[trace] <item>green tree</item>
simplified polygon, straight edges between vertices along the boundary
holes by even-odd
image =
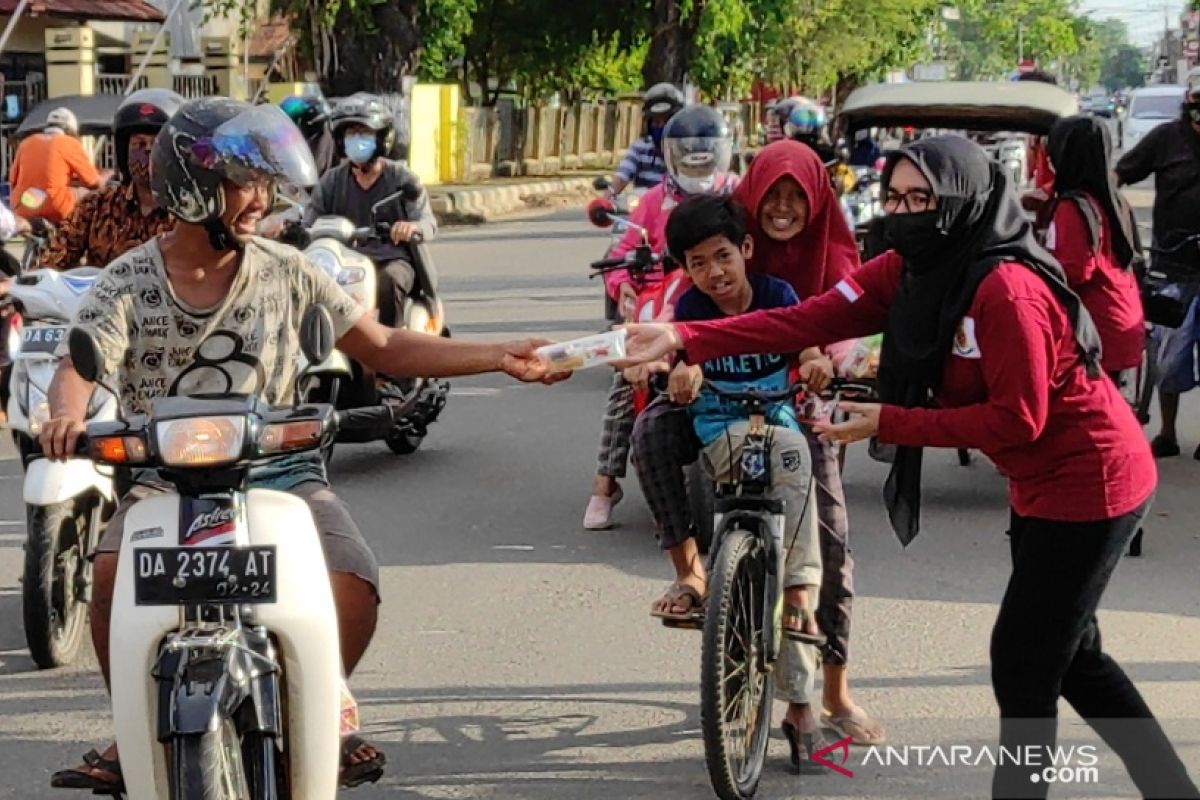
[[[1081,31],[1076,28],[1076,18],[1071,0],[955,0],[961,20],[947,24],[949,33],[948,50],[957,64],[959,77],[963,79],[997,79],[1012,71],[1021,58],[1034,59],[1044,66],[1061,59],[1067,59],[1079,52]]]

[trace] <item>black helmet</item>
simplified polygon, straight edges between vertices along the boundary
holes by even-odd
[[[156,135],[185,101],[182,96],[171,90],[156,88],[137,90],[126,97],[118,107],[112,126],[115,157],[119,173],[129,180],[129,139],[136,134],[147,134]]]
[[[284,113],[288,115],[301,131],[307,140],[311,140],[324,131],[325,124],[331,119],[332,110],[327,100],[321,95],[309,95],[301,96],[293,95],[284,99],[280,106]]]
[[[642,106],[643,116],[646,126],[650,117],[662,115],[672,116],[685,106],[685,100],[683,94],[678,88],[669,83],[663,82],[650,87],[644,94]]]
[[[214,247],[219,250],[235,249],[237,245],[220,219],[226,208],[222,183],[227,180],[240,185],[265,179],[295,189],[311,187],[317,180],[317,172],[310,150],[299,131],[283,111],[273,105],[254,105],[224,97],[209,97],[186,102],[170,119],[157,136],[152,153],[152,189],[158,205],[183,222],[205,225]]]
[[[331,115],[332,132],[338,144],[339,151],[343,149],[343,144],[346,128],[352,125],[361,125],[375,131],[377,140],[375,157],[384,156],[392,151],[395,138],[394,114],[378,96],[363,92],[358,92],[338,102]]]
[[[732,156],[733,140],[728,120],[712,106],[694,104],[685,107],[669,120],[663,132],[663,150],[667,169],[681,190],[689,194],[710,191],[716,184],[718,173],[727,172]]]

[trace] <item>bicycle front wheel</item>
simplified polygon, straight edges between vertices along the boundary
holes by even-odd
[[[723,800],[745,800],[754,796],[760,780],[768,743],[773,684],[764,668],[766,639],[765,620],[766,553],[758,538],[740,529],[725,536],[709,577],[709,590],[703,634],[701,676],[701,717],[707,767],[716,794]]]

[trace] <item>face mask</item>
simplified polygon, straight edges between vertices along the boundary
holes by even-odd
[[[650,128],[650,134],[656,148],[660,148],[665,127],[664,125],[652,125]]]
[[[938,213],[936,209],[918,213],[893,213],[884,217],[884,229],[887,242],[906,260],[920,264],[926,264],[936,258],[947,239],[938,228]]]
[[[682,192],[691,195],[705,193],[712,191],[716,183],[716,174],[703,177],[676,176],[675,180]]]
[[[376,138],[372,135],[354,135],[345,137],[345,149],[347,157],[354,163],[360,165],[365,164],[373,158],[376,150]]]
[[[136,186],[149,186],[150,180],[150,150],[143,148],[130,148],[128,155],[129,180]]]

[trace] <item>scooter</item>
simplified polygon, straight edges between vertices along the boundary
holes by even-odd
[[[84,267],[64,272],[40,269],[15,277],[4,303],[16,312],[9,336],[14,358],[8,407],[9,424],[25,470],[23,493],[27,521],[22,592],[25,637],[32,656],[39,668],[54,668],[73,662],[84,638],[92,581],[90,557],[114,507],[113,472],[78,457],[56,462],[42,458],[37,436],[50,416],[47,392],[61,358],[56,354],[78,306],[101,271],[95,268]],[[113,420],[117,415],[117,400],[110,392],[97,387],[88,403],[88,421]]]
[[[262,459],[317,449],[344,421],[328,404],[271,409],[254,397],[160,398],[150,414],[90,425],[79,450],[109,466],[155,468],[174,489],[134,503],[125,521],[112,604],[111,703],[128,800],[335,800],[344,705],[337,616],[320,537],[305,501],[286,492],[245,488],[250,467]],[[301,346],[310,364],[327,359],[334,329],[327,310],[311,307],[302,318]],[[68,335],[72,361],[85,380],[98,380],[101,355],[94,340],[79,328]]]
[[[396,379],[377,375],[335,350],[323,363],[304,365],[302,373],[303,396],[307,402],[327,402],[339,410],[374,409],[385,405],[394,411],[394,421],[379,428],[356,426],[340,431],[336,442],[364,442],[382,439],[393,452],[404,455],[415,452],[446,405],[450,383],[436,379]],[[372,225],[357,229],[347,218],[332,216],[317,218],[307,231],[309,243],[304,251],[309,260],[332,277],[361,306],[373,314],[376,310],[377,276],[375,262],[354,249],[355,244],[386,239],[390,232],[390,223],[374,221],[378,209],[398,199],[413,200],[421,193],[419,187],[410,186],[377,202],[372,208]],[[409,243],[416,279],[400,315],[404,328],[434,336],[450,337],[443,304],[438,294],[438,275],[426,245],[420,237]],[[333,441],[327,444],[326,459],[332,457]]]

